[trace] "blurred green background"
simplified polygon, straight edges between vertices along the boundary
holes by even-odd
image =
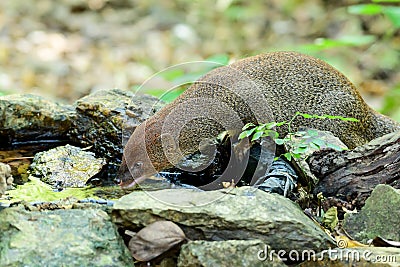
[[[0,2],[0,94],[23,93],[34,93],[68,103],[99,89],[117,88],[134,90],[155,73],[175,64],[206,59],[225,64],[244,57],[270,51],[283,50],[295,50],[321,58],[342,71],[360,90],[363,96],[370,105],[400,121],[400,13],[399,0],[376,1],[280,0],[263,1],[205,0],[178,0],[174,1],[144,0],[41,0],[35,1],[13,0]],[[164,71],[145,92],[159,95],[178,81],[190,80],[202,74],[181,68]]]

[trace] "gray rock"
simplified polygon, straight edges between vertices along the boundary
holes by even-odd
[[[84,147],[90,146],[91,151],[95,152],[97,156],[106,158],[107,164],[102,173],[102,180],[103,184],[108,184],[113,183],[113,179],[119,167],[121,161],[123,148],[125,144],[136,127],[162,106],[161,102],[155,97],[148,95],[136,95],[131,92],[116,89],[110,90],[101,90],[93,93],[80,99],[74,104],[76,112],[72,124],[71,129],[68,134],[72,142],[79,144]]]
[[[30,212],[17,208],[8,208],[0,211],[0,266],[4,267],[15,266],[126,266],[133,266],[133,262],[128,251],[107,214],[101,210],[90,209],[84,210],[77,209],[36,212]]]
[[[316,255],[315,259],[311,258],[300,264],[299,267],[329,266],[334,267],[363,266],[372,266],[381,267],[400,266],[400,249],[391,247],[370,247],[366,248],[352,248],[340,249],[338,248],[324,251]]]
[[[178,267],[195,266],[213,267],[216,266],[226,267],[239,266],[249,266],[253,267],[262,266],[287,266],[273,253],[269,254],[270,248],[263,242],[259,240],[230,240],[228,241],[190,241],[181,247],[181,251],[179,255],[178,262]],[[264,255],[266,251],[268,255]]]
[[[269,194],[257,189],[249,187],[240,187],[242,188],[227,189],[215,191],[199,191],[187,189],[169,189],[157,191],[136,191],[119,199],[114,205],[114,218],[121,226],[133,229],[142,227],[158,220],[170,220],[183,227],[186,235],[190,239],[202,239],[216,241],[238,239],[259,239],[272,246],[273,249],[295,250],[313,249],[318,251],[329,247],[330,241],[325,233],[308,218],[303,213],[298,206],[289,200],[277,194]]]
[[[76,114],[73,118],[73,124],[69,133],[71,140],[84,146],[92,146],[91,150],[100,156],[108,158],[113,158],[117,155],[122,155],[122,151],[125,139],[127,141],[134,130],[139,124],[150,116],[159,107],[161,102],[155,97],[147,95],[136,95],[131,92],[118,89],[113,89],[109,90],[103,90],[97,91],[76,101],[74,105],[76,110]]]
[[[57,187],[84,187],[86,183],[90,178],[98,173],[106,163],[103,158],[96,158],[92,152],[85,151],[80,148],[69,145],[54,148],[47,151],[38,153],[36,154],[30,167],[31,174],[39,178],[44,182]]]
[[[0,97],[0,111],[1,115],[0,126],[0,145],[7,146],[12,144],[25,143],[32,143],[44,140],[65,140],[67,132],[71,124],[71,115],[74,113],[72,107],[55,103],[38,96],[28,94],[22,95],[17,94],[15,95],[9,95]]]
[[[11,174],[11,167],[7,164],[5,164],[0,162],[0,197],[4,194],[8,187],[11,186],[12,182],[13,182],[13,178]]]
[[[359,213],[351,214],[346,214],[344,221],[343,228],[356,240],[365,242],[369,239],[373,239],[377,236],[387,239],[391,239],[396,241],[400,241],[400,229],[399,225],[400,219],[400,213],[398,208],[400,207],[400,190],[397,190],[387,185],[377,185],[369,198],[365,201],[365,205]]]

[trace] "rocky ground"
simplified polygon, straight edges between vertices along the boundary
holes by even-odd
[[[400,194],[393,177],[393,187],[386,185],[377,185],[372,193],[362,192],[368,196],[360,212],[356,209],[346,210],[352,205],[340,206],[321,197],[322,206],[310,205],[313,201],[304,194],[305,202],[301,201],[300,187],[293,191],[297,197],[296,202],[281,195],[246,186],[209,191],[177,186],[158,178],[131,192],[115,187],[99,197],[99,188],[63,188],[69,183],[77,184],[75,177],[83,178],[82,171],[86,173],[85,179],[97,178],[101,182],[108,181],[111,167],[105,172],[99,171],[106,158],[107,165],[116,160],[111,154],[121,153],[124,118],[129,117],[128,127],[124,130],[132,131],[140,121],[153,112],[155,98],[148,96],[136,98],[137,102],[131,102],[131,93],[118,90],[100,91],[79,100],[74,105],[60,105],[31,95],[5,96],[0,99],[8,118],[0,126],[2,139],[15,144],[25,143],[31,140],[40,142],[64,140],[84,147],[83,149],[67,145],[36,154],[27,176],[31,181],[15,188],[11,185],[13,177],[26,173],[26,165],[30,165],[31,158],[1,152],[0,157],[6,164],[1,164],[0,183],[0,239],[0,266],[113,266],[210,266],[316,266],[348,266],[349,262],[357,261],[364,266],[400,266],[400,234],[398,226]],[[314,177],[309,179],[317,184],[322,177]],[[338,224],[338,213],[345,215]],[[18,124],[6,123],[13,120],[20,119]],[[329,210],[325,207],[328,203],[332,206]],[[79,186],[83,185],[86,181],[79,181]],[[26,181],[15,179],[19,184]],[[80,120],[85,127],[78,126]],[[374,140],[364,147],[370,147]],[[100,135],[105,138],[93,138]]]

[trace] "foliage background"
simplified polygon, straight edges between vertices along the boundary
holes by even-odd
[[[0,94],[35,93],[70,103],[95,90],[113,88],[134,89],[155,73],[169,66],[180,63],[211,58],[222,63],[264,52],[279,50],[295,50],[322,58],[340,70],[354,82],[370,105],[400,120],[400,52],[400,13],[397,1],[380,2],[341,0],[336,1],[320,0],[271,0],[267,1],[213,0],[177,0],[173,1],[155,0],[41,0],[35,1],[13,0],[0,2]],[[159,89],[169,88],[173,80],[191,73],[178,72],[157,80],[152,93],[159,94]]]

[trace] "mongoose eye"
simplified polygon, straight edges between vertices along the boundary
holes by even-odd
[[[140,169],[143,165],[144,164],[140,161],[139,161],[134,164],[134,168]]]

